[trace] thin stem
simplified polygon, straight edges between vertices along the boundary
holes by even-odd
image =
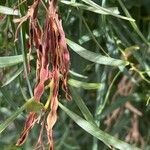
[[[110,92],[112,88],[112,87],[114,84],[114,83],[118,77],[120,75],[121,71],[119,71],[114,78],[111,83],[107,91],[103,104],[99,106],[99,108],[97,110],[97,114],[100,115],[105,107],[106,104],[108,100],[109,94],[110,96]]]
[[[23,30],[21,26],[21,32],[20,30],[21,39],[20,37],[21,41],[21,48],[24,62],[23,60],[23,62],[24,70],[27,83],[29,91],[31,97],[33,97],[33,94],[30,82],[28,75],[27,66],[27,60],[25,52],[25,44],[24,43]]]

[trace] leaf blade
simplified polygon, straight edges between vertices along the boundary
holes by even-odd
[[[22,73],[23,69],[24,68],[21,68],[19,69],[15,72],[13,76],[12,76],[4,83],[3,83],[2,87],[3,87],[9,84],[13,81]]]
[[[25,110],[26,106],[26,104],[23,105],[23,106],[18,109],[7,119],[2,123],[0,125],[0,134],[12,123],[23,110]]]
[[[76,43],[68,39],[67,38],[67,43],[71,49],[82,57],[92,62],[105,65],[116,66],[127,66],[125,65],[129,64],[129,62],[117,59],[116,59],[109,57],[104,56],[97,53],[92,52],[88,50],[87,50]]]
[[[0,68],[9,67],[14,65],[19,64],[23,62],[23,55],[16,55],[14,56],[8,56],[0,57]],[[31,61],[33,58],[34,57],[31,57]]]
[[[96,127],[87,121],[83,119],[79,116],[64,106],[59,102],[59,106],[70,118],[74,120],[76,124],[77,124],[83,129],[87,132],[89,133],[103,142],[108,145],[112,145],[112,146],[121,150],[140,150],[142,149],[133,146],[118,139],[101,130],[97,127]]]
[[[7,15],[13,15],[17,16],[20,15],[19,11],[15,9],[10,8],[5,6],[0,5],[0,13]]]
[[[37,112],[41,110],[42,109],[44,109],[44,107],[42,103],[39,103],[35,101],[33,97],[29,99],[24,105],[19,108],[7,119],[2,123],[0,125],[0,134],[15,120],[19,114],[21,114],[23,110],[24,112],[25,108],[28,112],[33,111]]]
[[[96,125],[95,121],[94,120],[93,116],[87,107],[82,99],[75,90],[75,88],[71,87],[69,87],[70,90],[74,100],[77,105],[82,113],[86,120],[90,122],[91,124]]]
[[[82,88],[87,90],[98,89],[99,88],[101,84],[99,83],[90,83],[84,82],[77,80],[73,79],[69,79],[68,81],[68,85],[69,84],[74,87],[78,88]]]

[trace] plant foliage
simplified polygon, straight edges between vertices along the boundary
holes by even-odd
[[[56,0],[1,0],[0,3],[0,116],[0,149],[4,150],[35,149],[53,149],[53,144],[56,150],[96,150],[103,149],[138,150],[142,149],[146,150],[150,150],[150,124],[149,120],[150,112],[150,12],[150,2],[147,0],[88,0],[58,0],[56,8]],[[66,100],[71,98],[72,97],[71,101]]]

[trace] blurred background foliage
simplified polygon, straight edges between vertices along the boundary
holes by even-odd
[[[87,116],[87,110],[91,112],[97,127],[116,138],[145,150],[150,150],[150,107],[149,103],[150,97],[150,0],[71,0],[58,0],[59,13],[63,21],[63,25],[69,47],[71,58],[71,63],[68,83],[73,100],[69,102],[65,99],[60,89],[60,97],[59,101],[70,110],[90,122],[90,120]],[[0,0],[0,85],[0,122],[1,124],[26,102],[32,95],[35,83],[36,50],[32,51],[31,71],[25,80],[24,71],[26,67],[26,56],[28,52],[27,45],[28,33],[28,22],[24,23],[20,32],[18,43],[14,43],[14,37],[17,24],[13,23],[13,19],[26,14],[28,8],[33,2],[33,0]],[[84,130],[78,126],[77,120],[73,120],[66,114],[64,109],[58,108],[58,120],[54,128],[55,150],[102,150],[114,149],[106,145],[116,145],[110,144],[109,139],[99,140],[86,131],[87,126],[83,124]],[[0,150],[28,150],[33,149],[38,137],[40,125],[36,125],[32,130],[25,144],[19,148],[14,146],[22,130],[27,113],[25,110],[21,115],[14,117],[15,120],[9,125],[6,122],[5,126],[9,126],[0,134]],[[45,10],[42,4],[39,11],[39,22],[43,24],[45,17]],[[42,100],[44,103],[44,98],[48,96],[46,92]],[[43,4],[47,5],[47,0],[43,0]],[[17,58],[10,57],[18,54]],[[126,17],[121,19],[120,15]],[[101,138],[106,135],[102,135],[98,137]],[[2,131],[2,126],[0,126],[0,131]],[[97,128],[92,132],[97,132]],[[116,146],[116,148],[123,149]]]

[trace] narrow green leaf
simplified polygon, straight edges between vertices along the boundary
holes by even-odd
[[[71,111],[60,103],[59,102],[59,107],[72,119],[74,120],[76,124],[77,124],[83,129],[87,132],[89,133],[100,140],[108,145],[110,145],[121,150],[140,150],[142,149],[133,146],[116,138],[101,130],[96,126],[95,126],[82,118],[73,112]]]
[[[101,9],[96,9],[93,7],[89,6],[79,3],[70,2],[65,0],[61,0],[62,3],[68,5],[75,7],[79,7],[78,8],[86,10],[100,14],[107,15],[111,14]],[[114,8],[108,8],[106,9],[112,12],[115,14],[119,14],[118,8],[116,7],[112,7]]]
[[[150,46],[150,44],[144,36],[140,30],[135,22],[130,21],[130,23],[133,28],[144,42],[149,46]],[[132,17],[129,12],[126,8],[125,6],[121,0],[117,0],[122,8],[127,17],[133,18]]]
[[[87,42],[91,40],[92,39],[91,34],[91,33],[87,32],[89,33],[84,35],[78,40],[79,42],[79,44],[83,45],[82,44]],[[92,31],[92,34],[95,38],[98,37],[100,37],[102,35],[102,31],[100,31],[97,29],[96,29]]]
[[[82,88],[88,90],[94,89],[98,89],[100,87],[100,83],[90,83],[84,82],[77,80],[73,79],[69,79],[68,82],[70,85],[78,88]]]
[[[148,106],[150,102],[150,95],[147,100],[146,106]]]
[[[75,88],[71,87],[69,87],[70,90],[73,98],[80,110],[87,121],[94,125],[96,125],[96,124],[93,117],[91,113],[87,107],[82,99],[76,91]]]
[[[0,91],[2,94],[4,102],[5,100],[15,111],[18,106],[17,105],[11,97],[10,92],[9,91],[4,88],[6,87],[1,87],[0,85]]]
[[[28,57],[27,59],[28,56],[26,50],[26,43],[25,45],[26,41],[25,39],[26,33],[25,28],[22,26],[20,29],[20,35],[21,39],[20,37],[21,43],[21,48],[23,59],[24,72],[26,77],[26,80],[28,87],[29,92],[31,97],[33,97],[33,94],[31,84],[29,79],[28,70]]]
[[[0,68],[9,67],[23,62],[23,55],[17,55],[15,56],[8,56],[0,57]],[[33,58],[34,57],[31,57],[31,61]]]
[[[79,16],[82,20],[88,32],[91,36],[92,40],[93,40],[100,50],[102,50],[103,53],[108,57],[110,57],[108,53],[106,52],[105,51],[98,41],[97,40],[93,34],[93,33],[90,28],[86,21],[80,12],[79,11]]]
[[[87,79],[88,77],[75,72],[71,70],[69,70],[69,73],[74,76],[82,78]]]
[[[97,53],[92,52],[88,50],[87,50],[76,43],[68,39],[67,38],[67,43],[71,49],[82,57],[92,62],[105,65],[116,66],[127,66],[125,65],[129,64],[129,62],[117,59],[116,59],[109,57],[104,56]]]
[[[122,97],[116,98],[118,99],[114,102],[116,103],[114,103],[109,106],[102,112],[101,116],[103,117],[107,116],[111,113],[116,109],[123,106],[128,100],[129,102],[129,99],[134,99],[134,97],[132,96],[128,96],[126,97]]]
[[[16,16],[20,15],[19,11],[15,9],[10,8],[5,6],[1,6],[0,4],[0,13],[7,15],[16,15]]]
[[[0,57],[0,68],[12,66],[23,62],[23,58],[22,55],[19,55],[15,56],[8,56]]]
[[[100,105],[99,106],[97,109],[97,113],[95,114],[100,115],[105,107],[105,106],[107,102],[112,88],[116,80],[120,74],[122,72],[119,71],[115,76],[110,85],[108,89],[103,103]]]
[[[20,75],[23,70],[23,68],[20,68],[20,69],[16,71],[13,75],[14,76],[12,76],[8,79],[7,80],[2,86],[3,87],[9,84],[13,81]]]
[[[35,102],[34,98],[32,98],[28,100],[23,106],[18,109],[6,120],[2,123],[0,125],[0,133],[1,133],[15,120],[19,114],[21,114],[24,109],[25,111],[25,109],[30,112],[31,111],[37,111],[35,112],[39,111],[44,108],[43,104],[41,103]]]
[[[6,120],[2,123],[0,125],[0,133],[2,133],[12,122],[16,119],[18,115],[22,113],[23,109],[24,111],[26,107],[28,102],[26,102],[23,106],[18,109]]]
[[[131,22],[136,21],[132,18],[119,15],[119,13],[118,8],[114,7],[115,8],[105,8],[98,5],[92,1],[83,0],[81,0],[87,4],[91,5],[90,6],[79,3],[66,1],[67,0],[61,0],[62,3],[68,5],[75,7],[76,7],[86,10],[100,14],[106,15],[110,15],[116,17],[127,20],[131,21],[133,21]]]
[[[112,16],[116,17],[127,20],[134,22],[135,20],[132,18],[123,16],[116,14],[110,10],[106,8],[102,7],[90,0],[81,0],[84,2],[87,4],[88,4],[93,7],[93,8],[98,9],[107,13]]]

